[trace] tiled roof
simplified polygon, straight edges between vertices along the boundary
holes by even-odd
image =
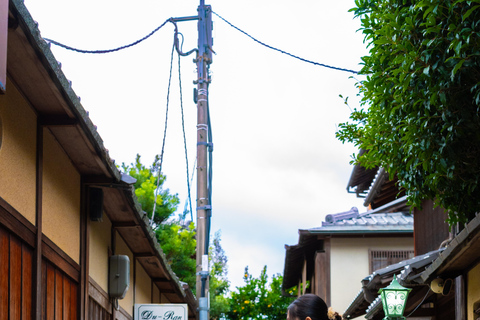
[[[446,248],[441,248],[422,255],[390,265],[384,268],[377,270],[362,280],[362,289],[342,315],[347,319],[356,318],[365,314],[365,319],[371,319],[382,309],[382,305],[379,299],[378,290],[388,285],[394,274],[398,275],[397,279],[400,284],[414,289],[413,294],[418,293],[419,289],[424,288],[421,276],[424,271]],[[422,290],[422,296],[424,294]]]
[[[344,233],[367,232],[413,232],[413,216],[409,213],[405,212],[385,213],[380,212],[370,213],[369,212],[355,215],[351,209],[351,215],[347,217],[346,213],[341,213],[327,216],[321,227],[313,228],[306,230],[311,233],[336,233],[340,232]],[[346,217],[340,219],[338,217]]]

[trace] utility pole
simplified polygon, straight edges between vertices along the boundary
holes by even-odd
[[[211,141],[211,136],[208,106],[208,87],[210,82],[209,71],[209,66],[212,61],[213,46],[212,31],[211,6],[205,5],[204,0],[200,0],[200,4],[197,10],[199,16],[194,16],[175,18],[170,19],[175,25],[175,43],[177,51],[181,56],[186,56],[196,50],[197,55],[194,61],[197,66],[197,75],[195,100],[197,104],[197,190],[196,211],[197,215],[196,234],[197,238],[196,249],[196,287],[197,309],[197,320],[209,320],[209,265],[208,256],[211,209],[211,154],[213,150],[213,145]],[[183,53],[179,47],[178,37],[178,31],[176,26],[176,22],[187,21],[193,20],[198,20],[197,24],[198,32],[198,49]]]
[[[209,245],[209,236],[211,209],[211,194],[209,188],[209,169],[208,152],[212,152],[212,146],[209,140],[208,86],[210,81],[209,74],[209,66],[212,61],[212,44],[213,46],[212,33],[211,6],[205,5],[204,0],[200,0],[200,4],[198,8],[198,48],[196,60],[197,68],[197,180],[197,208],[196,206],[197,220],[196,269],[196,295],[198,303],[198,310],[197,319],[202,320],[208,320],[209,316],[209,295],[208,291],[209,285],[208,249]]]

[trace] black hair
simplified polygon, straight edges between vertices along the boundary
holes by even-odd
[[[301,296],[291,303],[287,309],[290,320],[305,320],[307,316],[314,320],[328,320],[328,308],[326,304],[323,299],[318,296],[314,294],[306,294]]]

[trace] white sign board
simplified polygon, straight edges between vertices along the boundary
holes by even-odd
[[[134,317],[135,320],[188,320],[188,304],[135,304],[135,308]]]

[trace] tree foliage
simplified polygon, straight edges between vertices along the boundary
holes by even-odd
[[[153,211],[155,194],[155,190],[157,187],[157,182],[160,187],[157,193],[154,220],[154,222],[158,225],[170,217],[176,210],[179,203],[178,194],[170,194],[169,189],[163,189],[162,186],[166,178],[164,175],[160,174],[160,179],[158,179],[159,161],[159,157],[157,154],[152,165],[149,169],[140,162],[141,156],[137,154],[135,161],[136,162],[129,165],[122,164],[123,171],[137,180],[135,184],[134,184],[136,196],[144,211],[151,215]]]
[[[158,180],[159,160],[158,154],[155,158],[153,163],[149,168],[142,164],[140,155],[137,154],[135,162],[129,165],[122,164],[123,171],[133,177],[137,180],[134,186],[137,199],[141,205],[143,210],[152,215],[154,204],[154,194],[157,187],[157,182],[159,182],[159,190],[157,194],[153,227],[160,245],[167,258],[167,262],[171,265],[172,269],[179,279],[189,285],[193,292],[195,292],[195,284],[196,260],[195,256],[196,244],[194,224],[190,223],[188,226],[184,226],[177,220],[168,219],[175,213],[179,203],[179,199],[177,194],[170,194],[169,189],[162,189],[166,177],[162,174]]]
[[[210,257],[210,277],[209,281],[210,303],[210,319],[217,320],[223,318],[229,310],[229,302],[226,296],[229,288],[228,274],[227,257],[221,245],[221,235],[220,231],[217,231],[213,239],[213,243],[210,247],[209,253]]]
[[[418,1],[396,0],[355,0],[356,7],[352,9],[356,17],[360,17],[366,44],[370,47],[369,56],[363,57],[362,74],[366,75],[366,80],[357,83],[362,100],[362,106],[353,110],[349,122],[341,124],[336,136],[343,142],[348,141],[369,152],[354,160],[368,168],[376,166],[384,167],[391,176],[398,175],[400,187],[405,188],[410,205],[421,207],[422,199],[434,199],[436,203],[448,211],[450,224],[467,221],[471,214],[480,210],[480,129],[480,1],[457,0],[453,1],[423,0]]]
[[[192,292],[196,292],[196,231],[193,221],[186,226],[176,219],[170,219],[177,209],[179,201],[177,194],[172,195],[168,189],[163,189],[162,186],[165,180],[165,176],[161,175],[159,181],[160,188],[158,193],[153,226],[156,236],[170,266],[180,280],[188,284]],[[212,319],[219,319],[228,309],[228,302],[225,297],[229,286],[227,275],[227,258],[220,242],[220,232],[216,232],[210,251],[211,268],[210,273],[210,291],[211,295],[210,314]],[[152,165],[148,168],[140,162],[141,157],[137,154],[135,162],[128,166],[123,163],[122,167],[124,172],[137,179],[135,186],[135,193],[144,211],[152,213],[154,205],[154,192],[157,185],[157,176],[159,168],[159,159],[157,155]]]
[[[196,241],[195,237],[196,233],[193,221],[188,226],[184,227],[177,221],[169,221],[158,226],[156,230],[156,235],[160,245],[166,256],[168,262],[177,276],[180,280],[187,283],[194,293],[196,289]]]
[[[251,319],[261,319],[282,320],[286,319],[286,313],[288,305],[294,300],[294,297],[283,297],[281,288],[283,277],[278,274],[273,276],[271,282],[268,282],[267,270],[266,265],[261,272],[259,278],[254,278],[248,271],[248,266],[245,270],[244,279],[245,285],[242,287],[237,287],[236,291],[232,291],[229,299],[230,305],[230,309],[226,316],[227,319],[235,320],[240,319],[244,320]],[[296,289],[292,289],[291,294],[295,294]]]

